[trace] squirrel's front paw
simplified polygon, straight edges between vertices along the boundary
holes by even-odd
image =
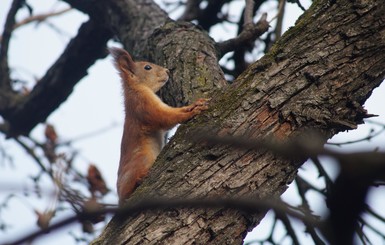
[[[192,110],[197,114],[198,114],[202,111],[206,110],[210,107],[208,107],[208,103],[210,100],[211,99],[207,99],[201,98],[199,99],[195,102],[194,103],[192,106],[193,106]]]
[[[212,99],[200,98],[196,101],[195,101],[193,105],[198,106],[207,106],[209,101]]]

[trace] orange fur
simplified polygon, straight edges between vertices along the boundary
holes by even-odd
[[[134,62],[130,55],[125,50],[117,48],[111,48],[110,51],[114,59],[114,63],[121,76],[124,94],[125,118],[124,128],[121,146],[121,155],[118,173],[117,187],[120,205],[124,202],[140,183],[147,174],[159,153],[163,145],[165,131],[193,117],[208,108],[206,99],[200,99],[191,105],[179,108],[174,108],[164,104],[155,93],[166,83],[169,78],[169,72],[167,69],[148,62]]]

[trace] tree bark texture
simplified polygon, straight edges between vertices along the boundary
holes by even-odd
[[[162,27],[155,30],[154,34],[150,37],[148,49],[150,59],[166,67],[171,71],[172,77],[172,81],[168,82],[165,87],[161,89],[160,94],[163,100],[169,104],[178,107],[188,104],[201,97],[209,98],[215,90],[225,87],[227,83],[224,78],[224,75],[218,63],[218,54],[216,49],[214,40],[211,39],[206,32],[192,24],[187,22],[177,22],[169,21]]]
[[[209,111],[186,124],[181,126],[177,133],[165,147],[151,170],[149,175],[127,202],[134,203],[144,198],[153,197],[187,198],[202,197],[234,197],[243,196],[275,198],[281,195],[295,176],[298,168],[306,159],[296,157],[285,159],[264,150],[255,151],[235,149],[229,146],[220,146],[211,147],[191,141],[191,132],[198,130],[207,130],[219,136],[245,136],[251,139],[271,136],[281,142],[298,135],[307,130],[316,130],[323,134],[325,140],[339,132],[357,127],[368,115],[362,105],[372,92],[385,78],[385,6],[382,1],[349,0],[327,1],[314,1],[312,6],[297,22],[295,27],[288,31],[262,59],[252,65],[230,86],[213,94]],[[252,214],[246,214],[235,210],[223,209],[185,209],[143,212],[125,217],[114,217],[94,244],[241,244],[246,233],[258,224],[265,214],[266,210]],[[190,67],[178,67],[174,57],[166,55],[166,64],[170,64],[182,74],[181,68],[194,69]],[[168,42],[164,39],[156,42]],[[184,36],[173,36],[177,39]]]

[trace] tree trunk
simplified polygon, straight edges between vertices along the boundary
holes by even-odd
[[[132,203],[147,197],[193,198],[198,197],[233,197],[246,196],[275,198],[281,195],[295,176],[298,168],[307,159],[284,159],[264,150],[242,150],[224,146],[211,147],[192,142],[190,132],[197,130],[208,130],[217,136],[246,136],[250,139],[271,136],[283,141],[298,135],[307,130],[316,130],[322,133],[325,141],[338,132],[355,128],[368,116],[362,105],[372,92],[383,80],[385,72],[385,6],[382,1],[347,0],[333,1],[320,0],[314,2],[313,6],[298,20],[296,26],[287,32],[263,58],[249,67],[231,86],[213,94],[209,111],[182,126],[160,154],[149,175],[127,202]],[[258,224],[267,210],[251,214],[223,208],[211,209],[189,209],[185,208],[162,211],[150,211],[123,217],[114,217],[94,244],[241,244],[246,233]],[[212,52],[206,57],[186,55],[179,61],[168,50],[179,50],[184,35],[173,35],[172,39],[163,33],[174,33],[175,27],[168,28],[167,24],[151,37],[156,39],[156,51],[152,48],[154,58],[172,66],[175,82],[181,76],[187,84],[189,77],[204,75],[200,79],[211,77],[210,69],[202,71],[197,68],[203,63],[209,68],[215,60]],[[217,84],[223,84],[217,63],[212,69]],[[181,95],[191,99],[195,95],[185,92]],[[193,70],[201,72],[195,75]],[[189,65],[188,60],[195,61]],[[179,62],[186,65],[180,67]]]

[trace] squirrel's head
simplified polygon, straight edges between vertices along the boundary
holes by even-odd
[[[113,57],[115,66],[119,72],[126,86],[131,86],[139,83],[148,87],[156,92],[168,81],[169,77],[169,70],[167,69],[149,62],[134,62],[129,53],[123,49],[117,48],[110,48],[109,51]]]

